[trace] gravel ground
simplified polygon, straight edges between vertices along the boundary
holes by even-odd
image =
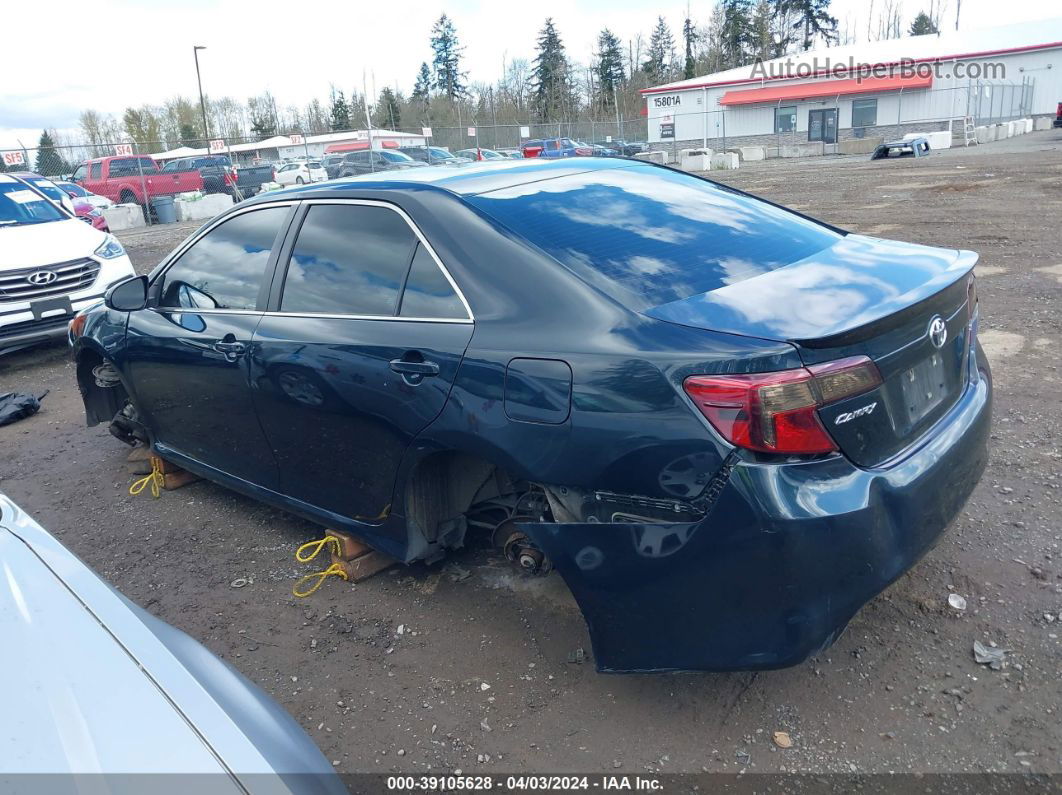
[[[400,567],[354,587],[334,579],[308,600],[293,599],[290,585],[305,569],[291,558],[296,545],[320,534],[308,523],[203,481],[153,499],[127,495],[126,449],[101,427],[85,429],[72,367],[61,344],[19,353],[0,361],[0,390],[51,391],[37,417],[0,429],[0,486],[102,575],[148,610],[192,635],[271,693],[305,727],[340,771],[586,772],[811,771],[869,772],[1062,771],[1062,549],[1062,453],[1059,412],[1062,270],[1062,132],[1050,131],[976,148],[893,162],[840,158],[759,163],[719,175],[722,180],[858,232],[978,251],[984,340],[997,380],[991,467],[964,511],[936,549],[906,576],[863,609],[834,647],[792,670],[752,674],[605,676],[572,659],[589,646],[585,627],[562,583],[552,578],[526,581],[487,551],[467,550],[434,567]],[[193,226],[122,234],[138,270],[146,271]],[[994,671],[973,661],[974,641],[1009,649],[1006,668]],[[793,747],[781,750],[770,739],[776,730],[789,733]],[[966,598],[964,612],[947,606],[950,592]]]

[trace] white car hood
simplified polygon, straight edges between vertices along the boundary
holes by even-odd
[[[4,632],[7,662],[2,664],[4,719],[0,727],[0,741],[4,749],[3,773],[58,773],[105,774],[170,772],[225,773],[225,768],[135,661],[20,538],[0,528],[0,624]]]
[[[49,265],[90,256],[105,240],[105,233],[95,229],[89,223],[71,218],[66,220],[4,227],[0,228],[0,270]]]

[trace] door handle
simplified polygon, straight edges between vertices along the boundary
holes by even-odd
[[[439,364],[428,361],[410,361],[403,359],[390,360],[390,368],[394,372],[412,376],[427,377],[437,376],[440,371]]]
[[[234,360],[246,352],[246,346],[243,342],[227,341],[218,341],[213,344],[213,349],[218,352],[224,353],[229,360]]]

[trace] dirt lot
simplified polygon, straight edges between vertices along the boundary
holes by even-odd
[[[40,415],[0,430],[0,487],[134,601],[192,635],[274,695],[301,722],[340,771],[636,771],[1062,771],[1062,509],[1062,422],[1059,415],[1062,279],[1062,132],[1055,131],[923,159],[872,163],[862,158],[769,162],[722,174],[723,180],[858,232],[978,251],[983,333],[997,379],[992,465],[962,515],[929,557],[861,612],[836,644],[819,658],[784,672],[607,677],[569,658],[590,644],[581,618],[557,580],[525,580],[484,552],[466,551],[440,566],[400,568],[353,587],[335,579],[306,601],[290,596],[292,580],[306,570],[291,558],[296,545],[319,534],[313,526],[204,481],[154,499],[127,495],[126,449],[101,428],[85,429],[71,365],[63,345],[23,352],[0,361],[0,390],[50,391]],[[137,268],[147,271],[190,227],[123,235]],[[975,639],[1008,648],[1009,665],[998,672],[976,664],[970,651]],[[769,739],[777,729],[790,733],[794,747],[780,751]],[[952,591],[966,597],[964,613],[946,605]],[[252,581],[239,590],[229,585],[239,577]]]

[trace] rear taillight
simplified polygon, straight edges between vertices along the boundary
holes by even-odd
[[[767,453],[810,454],[833,452],[838,448],[819,420],[817,410],[822,406],[869,391],[882,383],[881,375],[869,357],[859,356],[804,368],[766,373],[688,377],[684,382],[684,389],[696,406],[723,437],[736,446]]]
[[[974,274],[971,274],[968,281],[967,290],[968,317],[972,317],[977,305],[977,301],[976,278]]]

